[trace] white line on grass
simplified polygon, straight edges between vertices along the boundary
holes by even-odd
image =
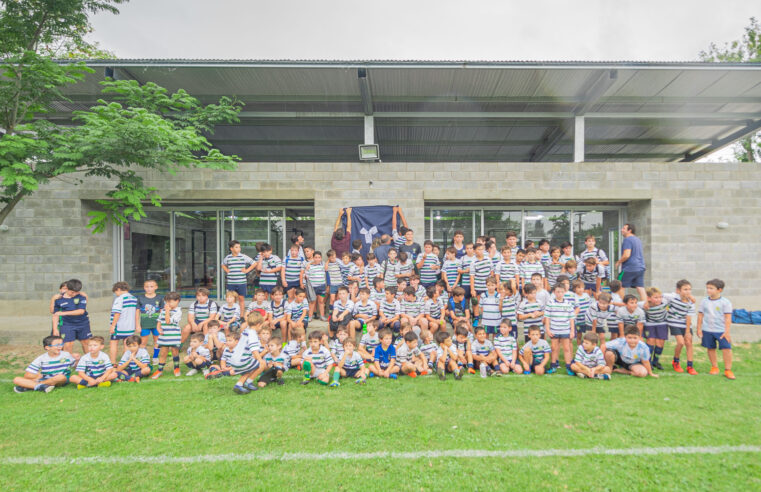
[[[480,458],[575,457],[605,455],[669,455],[751,453],[761,453],[761,445],[739,445],[733,446],[652,447],[640,448],[604,448],[532,450],[528,449],[508,450],[469,450],[465,449],[400,452],[391,451],[369,452],[286,453],[282,454],[268,453],[214,454],[187,456],[169,456],[165,455],[151,456],[101,456],[67,457],[45,456],[7,457],[0,458],[0,464],[4,465],[119,464],[162,464],[270,461],[319,461],[342,460],[411,459],[462,458]]]

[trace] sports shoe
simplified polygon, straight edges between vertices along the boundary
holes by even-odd
[[[735,380],[736,379],[735,376],[731,370],[726,370],[724,371],[724,375],[727,379],[731,380]]]
[[[710,375],[718,375],[720,372],[718,367],[716,366],[712,366],[709,372]]]
[[[244,385],[244,387],[251,391],[256,391],[260,388],[251,381],[247,381]]]
[[[502,376],[502,372],[499,368],[492,371],[491,374],[492,377],[500,377]]]
[[[598,379],[606,380],[610,380],[611,378],[612,377],[608,374],[597,374],[596,377]]]
[[[675,372],[679,373],[683,373],[684,371],[679,362],[674,361],[673,363],[672,361],[672,366]]]
[[[407,374],[409,378],[415,378],[417,377],[417,373],[414,371],[412,371]]]
[[[136,383],[140,383],[141,379],[139,376],[135,376],[133,379],[134,382]]]
[[[208,375],[210,371],[210,369],[208,368],[204,368],[202,372],[202,373],[204,376],[204,377]]]
[[[28,391],[32,391],[31,389],[19,386],[14,386],[14,392],[19,393],[27,392]]]
[[[698,375],[698,372],[692,366],[688,366],[686,370],[686,372],[690,375]]]
[[[429,372],[425,370],[423,371],[421,371],[419,375],[421,376],[425,376],[429,374]]]
[[[198,373],[197,369],[193,368],[186,373],[186,376],[192,376]]]
[[[79,385],[78,383],[76,387],[78,391],[79,390],[84,389],[88,386],[80,384]]]
[[[244,387],[237,384],[236,384],[233,389],[233,391],[237,394],[246,394],[250,393],[250,390],[249,389]]]
[[[163,371],[159,370],[156,370],[149,378],[155,380],[159,378],[163,375]]]
[[[42,392],[49,393],[55,389],[55,386],[43,384],[44,383],[40,383],[35,386],[34,391],[38,391]]]
[[[580,372],[575,374],[577,375],[576,376],[582,379],[585,379],[587,377],[584,373]]]
[[[173,371],[174,376],[177,377],[181,376],[181,372],[179,367],[175,367]]]
[[[310,379],[308,378],[303,378],[301,382],[300,381],[300,385],[308,385],[310,383]]]
[[[390,374],[389,377],[389,379],[397,380],[398,378],[397,374]]]
[[[210,372],[204,375],[207,380],[216,379],[222,377],[223,374],[221,370],[217,371]]]
[[[46,392],[44,393],[49,393],[53,391],[56,387],[53,385],[43,385],[44,387],[42,391]],[[734,379],[734,375],[731,374],[731,371],[729,371],[730,375],[732,375],[733,376],[729,379]]]
[[[652,363],[653,368],[660,370],[664,370],[663,366],[661,365],[659,361],[657,361]]]
[[[525,371],[524,369],[523,374],[524,375],[531,375],[531,371]]]
[[[370,372],[368,377],[370,378],[374,378],[375,376],[376,375],[372,372]]]
[[[551,367],[545,372],[548,374],[554,374],[557,370],[556,368],[552,367]]]
[[[366,378],[363,377],[355,380],[355,384],[365,384],[366,382]]]
[[[334,381],[329,384],[329,387],[339,387],[340,385],[340,383],[338,381]]]
[[[446,373],[444,369],[444,368],[439,367],[437,370],[437,371],[439,378],[441,381],[445,381],[446,379]]]
[[[482,378],[487,378],[487,368],[485,364],[481,364],[479,368],[480,376]]]
[[[476,372],[474,368],[470,367],[468,369],[468,373],[471,374],[476,374]]]
[[[282,378],[278,378],[276,382],[277,382],[277,385],[284,385],[285,383],[284,379],[281,377]]]
[[[462,369],[459,368],[455,370],[454,375],[454,379],[457,380],[461,380],[463,375],[463,373]]]
[[[104,381],[100,383],[99,382],[98,387],[109,387],[111,386],[111,382],[109,381]]]
[[[567,371],[567,375],[572,376],[576,375],[575,374],[570,368],[567,368],[566,371]]]

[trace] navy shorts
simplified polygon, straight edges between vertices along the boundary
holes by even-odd
[[[586,332],[590,329],[589,325],[588,325],[584,323],[576,323],[575,325],[576,331],[577,333],[581,333],[582,334]]]
[[[435,287],[436,283],[435,280],[434,282],[428,283],[422,283],[421,281],[421,285],[427,290],[431,287]]]
[[[70,342],[77,340],[86,340],[92,338],[92,334],[89,325],[88,326],[78,327],[73,327],[63,326],[59,328],[59,332],[61,337],[65,343]]]
[[[669,332],[667,324],[659,324],[657,325],[645,326],[645,330],[647,334],[646,338],[651,338],[661,340],[668,340],[669,336]]]
[[[339,289],[341,285],[340,284],[338,285],[330,285],[329,289],[329,293],[332,294],[337,294]]]
[[[499,330],[499,327],[497,326],[488,326],[484,325],[484,328],[487,335],[490,334],[497,334]]]
[[[326,285],[322,285],[318,286],[313,286],[313,289],[316,295],[320,296],[324,296],[326,293]]]
[[[243,296],[245,298],[247,295],[247,285],[245,284],[227,284],[226,286],[226,290],[236,292],[239,296]]]
[[[642,271],[630,272],[624,271],[621,279],[622,285],[625,288],[630,287],[628,288],[644,287],[644,278],[645,270],[640,270]]]
[[[392,330],[392,332],[399,332],[400,328],[400,322],[398,321],[393,321],[395,322],[381,323],[381,328],[387,328]]]
[[[606,350],[606,352],[609,352],[615,354],[616,359],[614,363],[614,367],[619,367],[626,370],[630,370],[631,366],[632,365],[625,362],[621,359],[620,355],[617,351],[613,350]]]
[[[716,333],[703,331],[703,333],[701,345],[708,349],[716,349],[718,343],[718,348],[722,350],[731,349],[731,343],[725,338],[720,338],[724,333]]]
[[[686,333],[686,327],[682,327],[669,325],[669,330],[672,336],[684,336]],[[690,333],[691,335],[692,333],[692,328],[689,329]]]
[[[536,361],[535,359],[532,363],[530,368],[531,372],[536,372],[536,367],[539,367],[545,365],[540,361]]]
[[[273,290],[277,287],[277,284],[271,285],[261,285],[261,283],[259,287],[268,294],[271,294]]]
[[[286,294],[287,292],[291,290],[296,288],[300,288],[300,283],[297,281],[293,281],[295,282],[288,282],[284,290]]]
[[[550,339],[570,339],[570,334],[568,333],[564,334],[554,334],[550,335]]]
[[[361,367],[356,367],[358,368],[346,369],[345,370],[347,379],[348,378],[354,378],[358,377],[358,375],[361,369]]]
[[[135,333],[131,333],[129,334],[121,334],[123,335],[115,334],[111,334],[110,336],[110,340],[114,341],[123,340],[134,334]]]
[[[141,328],[140,335],[142,337],[152,335],[156,337],[158,337],[159,336],[158,329],[156,328]]]
[[[596,283],[590,283],[584,282],[584,286],[585,290],[587,290],[596,291],[597,285],[596,287]]]
[[[274,322],[273,329],[280,329],[282,330],[284,328],[285,320]]]

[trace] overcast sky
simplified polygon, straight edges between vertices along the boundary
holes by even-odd
[[[95,30],[92,38],[121,58],[358,59],[577,60],[640,60],[669,61],[695,60],[711,41],[722,42],[740,38],[750,16],[761,17],[761,2],[741,0],[522,0],[471,1],[431,0],[271,0],[132,0],[120,7],[121,15],[101,14],[92,19]]]

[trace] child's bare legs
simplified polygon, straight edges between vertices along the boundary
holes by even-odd
[[[558,363],[559,357],[559,340],[556,338],[550,338],[551,352],[551,363],[554,367]]]
[[[325,298],[324,296],[316,295],[316,301],[319,312],[320,317],[323,318],[325,317]]]
[[[241,316],[244,317],[245,315],[245,297],[239,294],[238,295],[238,302]]]
[[[169,348],[170,347],[160,347],[159,350],[159,355],[158,360],[159,364],[164,364],[166,363],[167,355]]]
[[[630,373],[632,376],[642,378],[647,377],[648,374],[646,368],[641,364],[635,364],[630,367]]]
[[[564,357],[564,362],[567,366],[573,361],[572,352],[571,339],[562,339],[561,342],[563,347]]]
[[[355,339],[356,332],[361,328],[361,322],[358,320],[352,320],[346,325],[348,333],[348,338],[353,339]]]
[[[574,373],[578,374],[580,373],[589,378],[593,377],[592,369],[583,364],[575,362],[571,364],[571,369]]]
[[[109,345],[109,355],[112,365],[116,365],[116,358],[118,350],[118,340],[110,340]]]
[[[175,362],[174,367],[175,369],[179,369],[179,347],[172,346],[171,349],[173,360]]]
[[[61,385],[67,382],[65,375],[61,374],[52,377],[45,380],[37,379],[28,376],[38,376],[26,373],[23,377],[18,377],[14,378],[13,383],[14,385],[29,389],[34,389],[39,384],[44,384],[50,386],[54,386]]]
[[[429,328],[429,323],[427,319],[421,316],[417,321],[417,326],[418,326],[422,329],[420,330],[425,330]]]
[[[524,348],[524,353],[519,355],[520,362],[523,367],[524,372],[528,372],[531,371],[531,363],[533,359],[532,349]]]
[[[731,371],[732,365],[732,353],[731,349],[722,349],[722,353],[723,357],[725,371]]]

